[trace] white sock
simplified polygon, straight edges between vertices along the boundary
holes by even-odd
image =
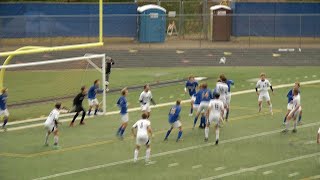
[[[222,117],[226,118],[227,110],[224,111],[224,116]]]
[[[135,149],[134,154],[134,161],[137,161],[139,152],[139,150]]]
[[[297,121],[295,119],[294,124],[294,129],[296,129],[297,125]]]
[[[217,127],[216,132],[216,140],[219,140],[219,129]]]
[[[48,140],[49,134],[47,131],[45,138],[45,144],[48,144]]]
[[[146,162],[150,160],[151,148],[147,148],[146,153],[146,159],[145,160]]]
[[[54,144],[57,145],[58,143],[59,138],[56,134],[56,136],[54,136]]]
[[[289,124],[287,120],[285,124],[286,126],[287,131],[289,128]]]
[[[208,138],[209,132],[209,127],[205,127],[205,138]]]
[[[270,104],[269,109],[271,113],[272,111],[272,104]]]

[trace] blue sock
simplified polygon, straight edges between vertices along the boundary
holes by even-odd
[[[182,136],[182,131],[179,131],[177,139],[177,142]]]
[[[229,113],[229,108],[226,113],[226,121],[228,119]]]
[[[166,134],[165,139],[167,139],[171,132],[171,128],[170,130],[168,130]]]
[[[198,118],[198,116],[196,116],[194,120],[194,127],[196,125]]]
[[[202,116],[201,119],[200,126],[205,127],[206,123],[206,119],[205,116]]]
[[[98,109],[95,109],[94,115],[97,115]]]
[[[126,128],[122,128],[120,134],[120,136],[123,136],[125,129]]]
[[[190,110],[190,114],[193,114],[193,108],[191,106]]]
[[[6,123],[7,125],[8,120],[6,117],[4,120],[3,127],[5,127]]]
[[[302,118],[302,115],[299,115],[298,122],[300,122]]]
[[[286,123],[287,117],[286,115],[283,122],[284,123]]]
[[[117,132],[117,136],[118,134],[119,136],[122,129],[122,126],[120,126]]]

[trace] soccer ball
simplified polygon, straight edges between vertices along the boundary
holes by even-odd
[[[225,57],[221,57],[219,63],[220,64],[225,64],[226,62],[226,58]]]

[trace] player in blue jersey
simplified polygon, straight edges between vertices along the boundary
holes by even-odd
[[[97,78],[97,80],[95,80],[93,86],[91,86],[88,92],[88,96],[89,108],[88,115],[91,115],[91,111],[94,106],[95,108],[94,116],[95,114],[96,116],[99,108],[99,102],[97,98],[96,97],[97,93],[102,93],[105,91],[102,89],[100,89],[100,82]]]
[[[202,89],[202,84],[200,84],[199,87],[199,89],[193,97],[192,99],[193,103],[193,107],[194,111],[198,111],[201,101],[202,96],[201,91],[203,88]],[[201,116],[199,128],[204,128],[206,123],[206,119],[204,111],[202,111],[201,114]]]
[[[126,97],[128,93],[128,89],[126,88],[125,88],[121,90],[121,94],[122,96],[118,99],[117,104],[117,105],[120,109],[120,113],[121,125],[118,130],[117,132],[117,136],[118,136],[122,139],[123,139],[123,135],[126,128],[128,124],[129,119],[128,112],[128,103]]]
[[[181,138],[182,136],[182,125],[180,121],[180,116],[181,108],[180,103],[181,105],[181,100],[177,100],[175,105],[170,109],[168,117],[168,120],[171,126],[171,127],[167,132],[164,140],[167,141],[170,134],[174,127],[179,129],[178,136],[176,140],[177,143]]]
[[[192,75],[190,75],[188,79],[188,81],[186,81],[185,90],[184,88],[185,93],[188,93],[191,99],[191,105],[190,112],[189,116],[192,116],[193,112],[193,100],[192,100],[194,95],[195,95],[197,87],[198,87],[198,83],[199,82],[195,81],[195,77]]]
[[[285,124],[287,120],[287,118],[289,114],[293,108],[293,89],[295,88],[299,89],[299,95],[300,93],[300,84],[299,82],[295,82],[294,87],[291,89],[289,91],[287,95],[288,100],[287,111],[287,112],[284,119],[283,124]],[[302,123],[301,122],[302,116],[302,109],[299,114],[298,120],[298,124]]]
[[[0,117],[1,115],[5,116],[3,117],[4,123],[3,121],[2,130],[3,128],[6,132],[6,125],[8,121],[9,115],[9,113],[7,107],[8,90],[7,88],[3,88],[1,91],[0,100]]]
[[[198,91],[200,92],[197,93],[200,93],[201,101],[199,107],[197,111],[196,118],[195,116],[194,123],[193,128],[194,128],[197,122],[198,118],[202,112],[203,111],[205,112],[207,109],[209,105],[210,100],[212,99],[212,95],[211,91],[207,88],[207,83],[203,83],[202,85],[202,89]],[[205,128],[206,119],[204,119],[204,125],[202,121],[199,128]]]

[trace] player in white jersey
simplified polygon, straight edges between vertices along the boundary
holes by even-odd
[[[227,80],[225,76],[224,75],[220,75],[220,80],[217,82],[215,90],[216,93],[220,94],[220,98],[219,99],[223,102],[224,106],[225,109],[228,110],[227,96],[228,96],[229,92],[228,93],[229,88],[227,84],[226,83]],[[227,111],[225,111],[225,113],[223,117],[225,117]]]
[[[224,106],[223,102],[219,99],[220,97],[221,96],[217,93],[215,93],[214,96],[215,99],[211,100],[207,111],[207,121],[205,131],[205,141],[208,141],[209,132],[209,128],[212,123],[214,124],[216,135],[216,143],[214,144],[218,145],[219,139],[219,125],[222,120],[222,119],[224,112]]]
[[[143,113],[142,115],[142,119],[138,120],[132,127],[132,133],[133,135],[136,139],[136,147],[134,153],[134,161],[135,163],[138,159],[138,156],[140,148],[140,146],[145,145],[146,145],[146,156],[145,161],[148,162],[150,158],[151,148],[150,144],[150,140],[152,136],[152,132],[151,125],[150,121],[147,118],[147,113]]]
[[[269,94],[268,90],[269,86],[273,94],[273,89],[271,83],[266,79],[266,75],[265,73],[261,73],[260,76],[260,80],[257,82],[256,87],[256,92],[258,96],[259,113],[260,111],[261,113],[262,105],[262,101],[265,100],[269,106],[269,110],[271,114],[272,115],[273,115],[272,106],[271,100]]]
[[[295,133],[297,132],[297,128],[296,130],[297,124],[297,117],[300,113],[301,109],[301,106],[299,90],[298,88],[294,88],[293,91],[293,99],[292,104],[293,102],[293,107],[288,116],[287,117],[287,121],[285,122],[286,128],[281,132],[285,133],[288,132],[289,124],[289,122],[292,118],[294,121],[294,127],[292,132]]]
[[[54,148],[58,148],[59,147],[58,144],[59,139],[58,132],[58,123],[59,125],[58,119],[60,114],[61,106],[62,108],[61,103],[56,103],[55,106],[55,108],[51,111],[44,124],[45,127],[47,132],[46,131],[45,142],[45,146],[48,146],[48,138],[51,133],[55,134],[54,135]]]
[[[147,118],[151,117],[150,116],[151,109],[150,104],[151,102],[154,105],[156,105],[155,101],[153,99],[152,94],[150,90],[150,86],[149,85],[145,85],[144,87],[144,91],[140,94],[139,100],[141,107],[141,111],[145,113],[147,113],[148,117]]]

